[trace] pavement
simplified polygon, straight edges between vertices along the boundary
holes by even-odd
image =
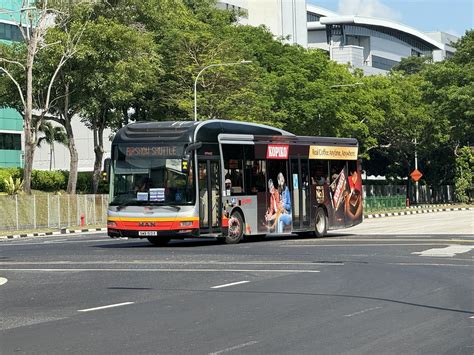
[[[472,354],[474,347],[474,285],[473,281],[474,211],[457,211],[367,220],[355,228],[330,233],[327,238],[307,238],[291,236],[268,237],[262,241],[250,241],[235,245],[222,245],[211,239],[176,241],[163,248],[152,247],[147,241],[110,239],[103,233],[4,240],[0,241],[0,354],[98,353],[105,354],[290,354],[400,354]]]

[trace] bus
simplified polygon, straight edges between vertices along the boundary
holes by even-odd
[[[350,227],[362,222],[363,214],[361,170],[358,158],[358,141],[352,138],[297,136],[281,129],[259,124],[222,120],[206,120],[208,121],[140,122],[129,124],[118,131],[113,139],[109,173],[110,193],[107,221],[108,235],[112,237],[145,238],[154,245],[164,246],[172,239],[196,237],[215,237],[229,244],[238,243],[245,237],[295,233],[322,237],[330,230]]]

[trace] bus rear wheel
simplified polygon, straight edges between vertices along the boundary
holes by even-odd
[[[163,237],[156,237],[152,238],[150,237],[146,239],[155,246],[162,247],[167,245],[171,238]]]
[[[244,232],[244,223],[243,218],[240,212],[236,211],[231,214],[230,220],[229,218],[228,232],[227,236],[225,236],[224,240],[226,244],[236,244],[240,242],[242,240]]]
[[[328,223],[328,219],[326,214],[323,208],[318,208],[316,212],[315,231],[316,238],[317,237],[324,237],[327,233]]]

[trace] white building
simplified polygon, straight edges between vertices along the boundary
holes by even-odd
[[[72,124],[79,161],[78,162],[78,171],[92,171],[95,159],[93,134],[91,130],[86,127],[84,123],[81,122],[79,117],[76,116],[72,121]],[[69,170],[70,158],[68,147],[58,143],[54,143],[54,154],[52,158],[52,170]],[[44,170],[49,170],[50,164],[50,146],[46,144],[43,144],[35,150],[33,169]],[[104,155],[103,159],[110,157],[111,146],[111,142],[109,138],[113,133],[109,130],[104,130]],[[51,121],[50,120],[53,125],[59,125]]]
[[[342,64],[348,64],[353,68],[361,68],[366,75],[386,73],[403,58],[411,56],[427,56],[432,57],[434,61],[440,61],[452,55],[455,50],[452,45],[458,38],[443,32],[435,32],[423,33],[411,27],[390,20],[357,16],[343,16],[323,8],[308,4],[303,0],[223,0],[219,2],[218,8],[235,9],[240,10],[247,14],[239,21],[243,24],[258,26],[262,24],[268,27],[276,37],[290,36],[289,43],[296,43],[307,48],[318,48],[327,51],[331,59]]]

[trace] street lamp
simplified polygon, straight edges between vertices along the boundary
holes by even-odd
[[[357,83],[349,84],[345,84],[331,85],[330,88],[345,87],[350,87],[360,85],[364,85],[364,83],[360,82],[355,82]]]
[[[194,121],[197,121],[197,82],[199,78],[200,75],[207,69],[212,67],[223,66],[228,66],[253,63],[251,62],[253,61],[246,60],[242,60],[242,61],[230,63],[217,63],[209,65],[200,70],[195,79],[194,86]]]

